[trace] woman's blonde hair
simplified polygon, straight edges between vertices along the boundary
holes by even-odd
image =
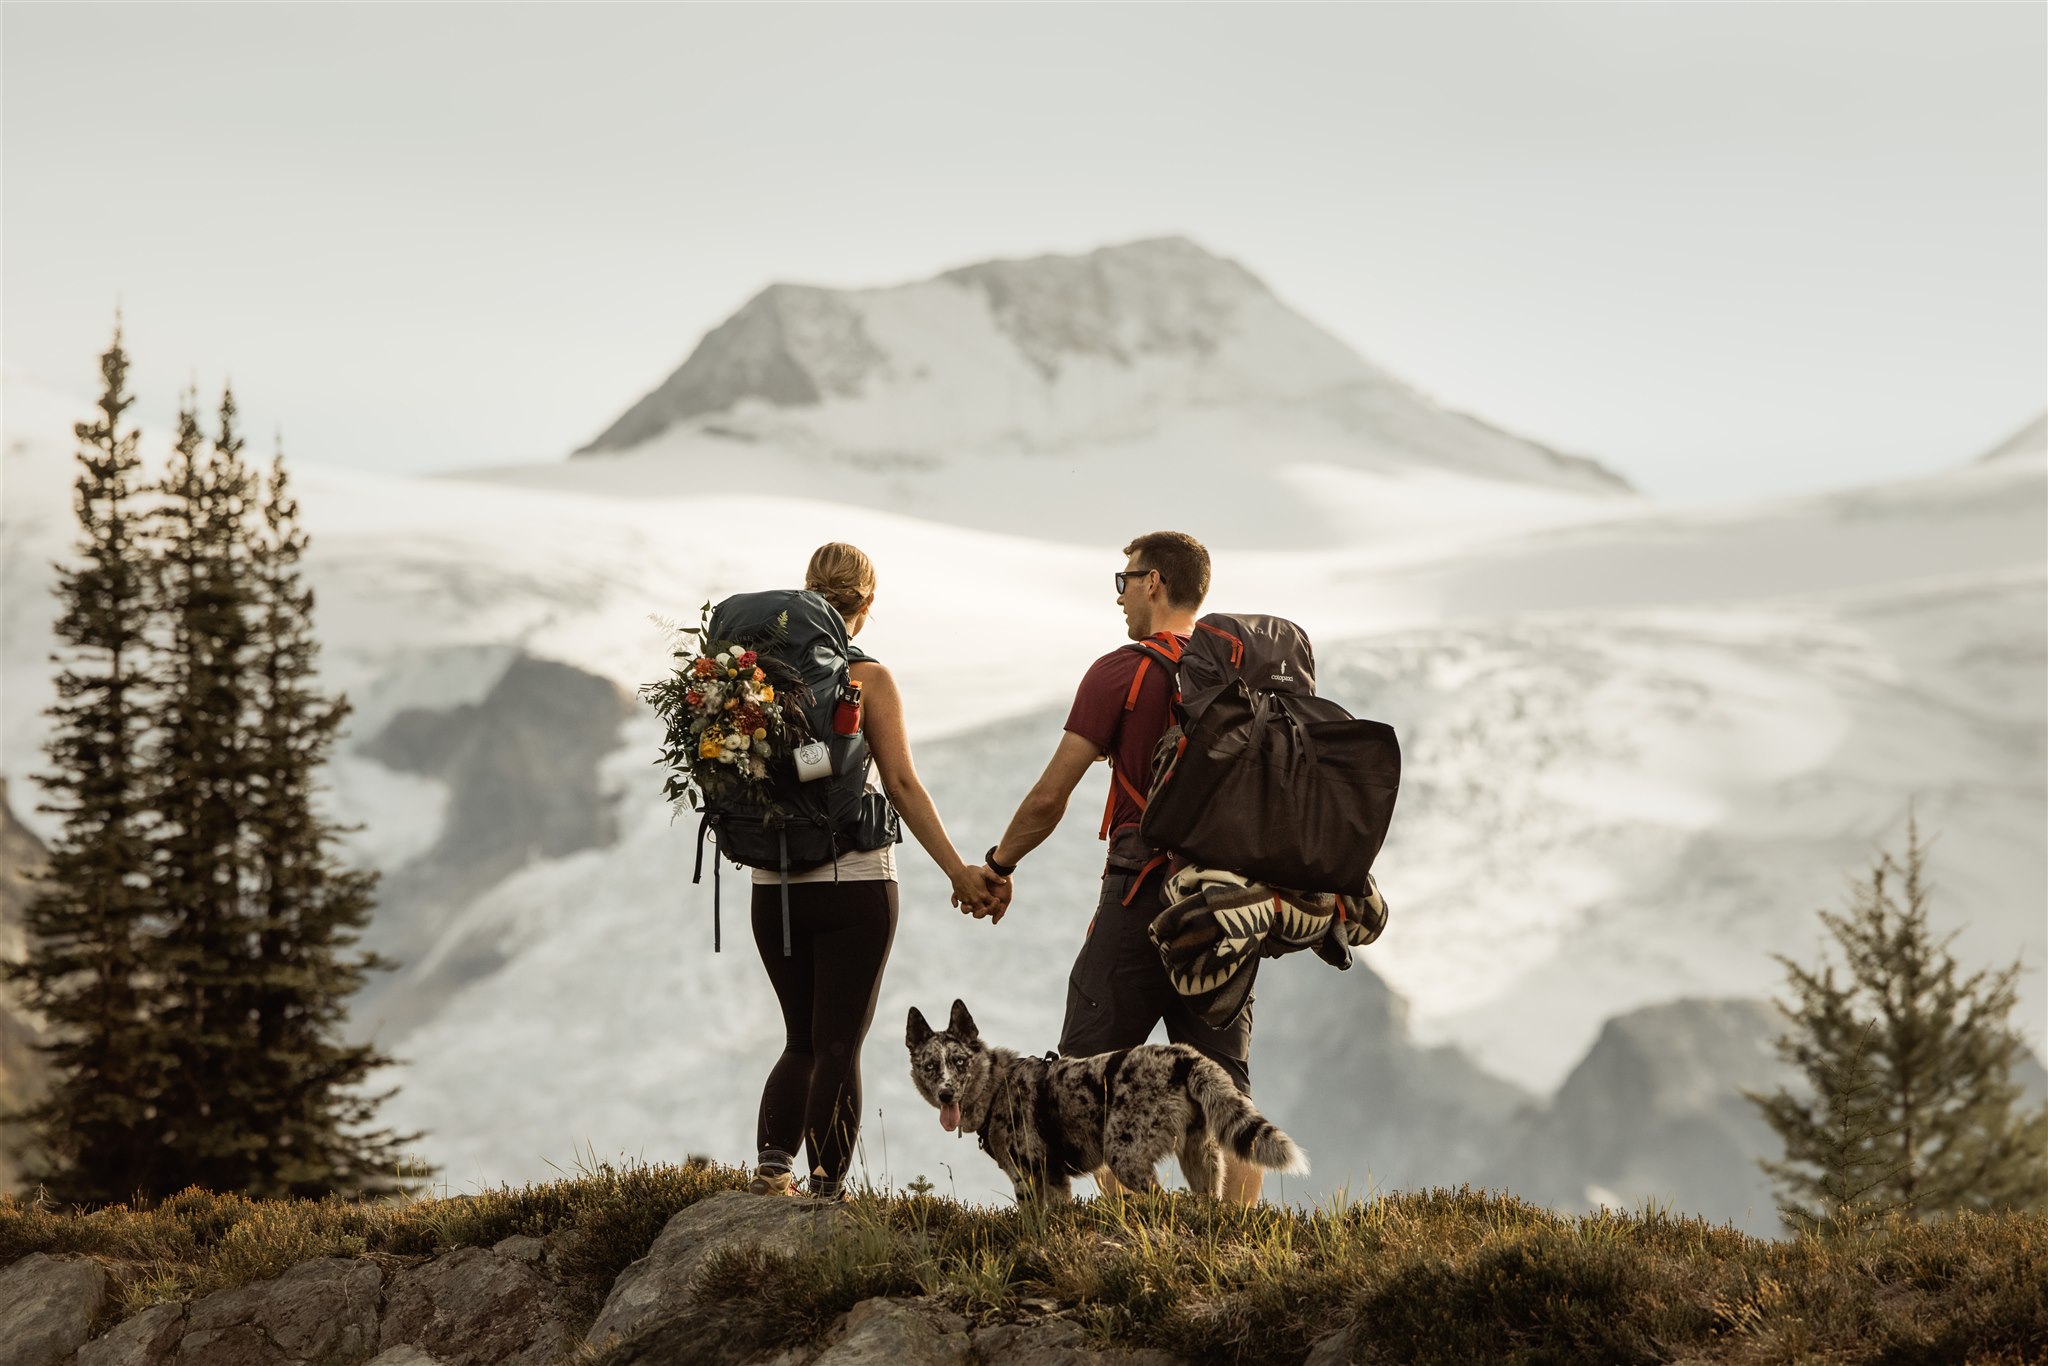
[[[877,580],[875,566],[869,557],[855,546],[846,543],[835,542],[822,545],[813,553],[806,571],[804,588],[817,593],[849,620],[858,612],[862,604],[874,591]]]

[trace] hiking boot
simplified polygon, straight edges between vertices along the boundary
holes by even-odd
[[[822,1167],[816,1167],[810,1175],[807,1194],[810,1198],[824,1202],[843,1203],[851,1201],[852,1195],[845,1187],[843,1181],[829,1178]]]
[[[765,1168],[757,1168],[747,1186],[749,1193],[763,1195],[793,1196],[799,1194],[792,1175],[788,1169],[777,1171]]]
[[[767,1147],[759,1154],[756,1167],[747,1188],[750,1193],[760,1195],[790,1196],[798,1193],[794,1183],[792,1155]]]

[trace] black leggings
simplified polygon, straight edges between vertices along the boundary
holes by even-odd
[[[872,1019],[898,916],[898,886],[891,880],[790,885],[790,957],[783,954],[782,886],[775,884],[754,886],[751,908],[755,942],[778,997],[786,1028],[786,1044],[764,1087],[757,1129],[758,1148],[796,1154],[800,1142],[807,1145],[813,1187],[836,1189],[850,1166],[861,1119],[860,1050]]]

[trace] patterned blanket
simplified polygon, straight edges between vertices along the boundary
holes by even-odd
[[[1371,876],[1365,896],[1294,892],[1255,882],[1224,870],[1187,866],[1167,880],[1166,908],[1152,921],[1149,932],[1173,984],[1205,1021],[1222,1028],[1238,1015],[1250,994],[1252,980],[1245,967],[1260,957],[1275,957],[1307,948],[1341,970],[1351,967],[1350,949],[1374,942],[1386,926],[1387,906]]]

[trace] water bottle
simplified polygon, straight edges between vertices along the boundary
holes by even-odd
[[[835,733],[841,735],[853,735],[861,730],[862,683],[849,679],[840,689],[833,713],[833,728]]]

